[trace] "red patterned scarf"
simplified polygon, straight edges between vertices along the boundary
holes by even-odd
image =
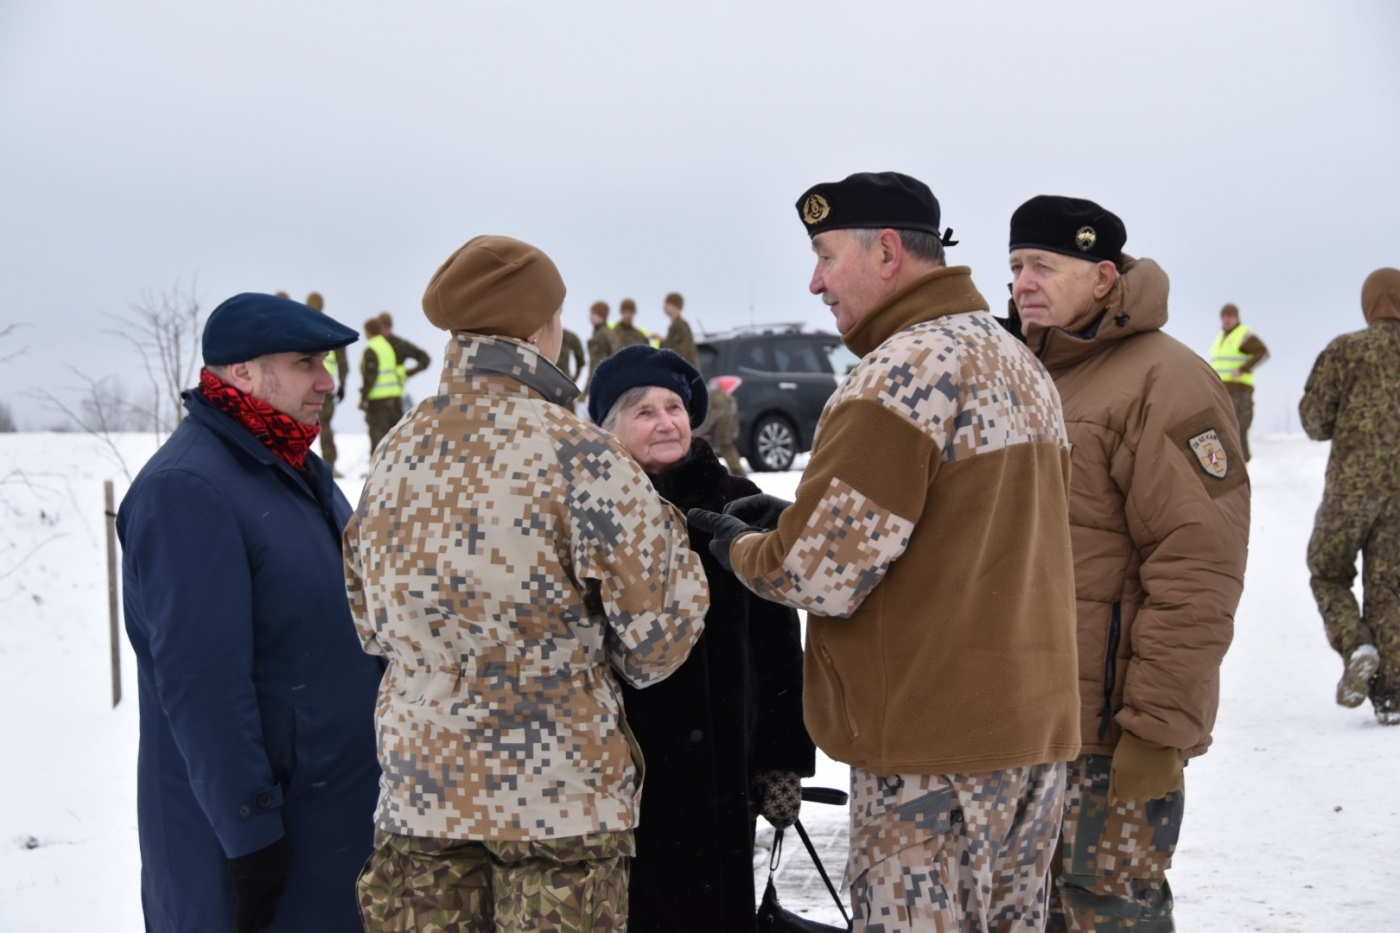
[[[268,404],[221,381],[206,369],[200,372],[200,391],[216,408],[233,418],[277,456],[298,470],[305,470],[305,461],[308,451],[320,432],[320,424],[304,424]]]

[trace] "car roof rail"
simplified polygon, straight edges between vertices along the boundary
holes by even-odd
[[[820,331],[803,322],[787,322],[785,323],[768,323],[744,325],[721,331],[712,332],[702,332],[699,336],[701,340],[712,340],[729,339],[742,336],[773,334],[816,333]]]

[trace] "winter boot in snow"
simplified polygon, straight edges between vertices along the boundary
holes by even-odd
[[[1370,679],[1369,694],[1377,721],[1382,725],[1400,725],[1400,690],[1380,672]]]
[[[1346,663],[1344,672],[1338,684],[1336,694],[1336,702],[1343,707],[1352,708],[1360,706],[1367,697],[1369,681],[1379,667],[1379,653],[1373,644],[1363,644],[1354,649]]]

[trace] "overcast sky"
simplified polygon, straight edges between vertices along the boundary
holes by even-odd
[[[568,284],[565,324],[584,334],[589,303],[635,298],[641,325],[662,329],[661,297],[680,290],[691,322],[712,330],[752,321],[798,321],[831,329],[830,314],[807,290],[812,255],[793,203],[806,187],[859,171],[897,169],[929,183],[959,241],[950,261],[967,264],[995,308],[1005,302],[1007,219],[1021,202],[1042,192],[1093,198],[1125,219],[1129,254],[1156,258],[1172,279],[1170,332],[1203,353],[1215,334],[1220,304],[1234,301],[1274,352],[1258,375],[1256,431],[1297,429],[1296,402],[1314,357],[1335,334],[1361,328],[1360,283],[1377,266],[1400,266],[1400,56],[1400,6],[1392,2],[883,2],[400,2],[0,0],[0,327],[17,324],[1,346],[0,395],[24,429],[62,420],[27,394],[77,385],[68,368],[140,382],[129,350],[105,330],[144,295],[194,283],[206,311],[238,291],[323,292],[328,313],[355,327],[380,310],[394,311],[400,331],[439,359],[444,337],[421,317],[420,296],[432,272],[459,244],[480,233],[506,234],[531,241],[553,256]],[[349,406],[336,419],[340,430],[364,430]]]

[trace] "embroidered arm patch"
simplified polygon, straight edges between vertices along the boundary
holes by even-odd
[[[1214,409],[1208,409],[1187,419],[1166,432],[1174,447],[1186,456],[1210,497],[1214,499],[1242,485],[1247,477],[1241,453],[1222,428],[1226,417]]]

